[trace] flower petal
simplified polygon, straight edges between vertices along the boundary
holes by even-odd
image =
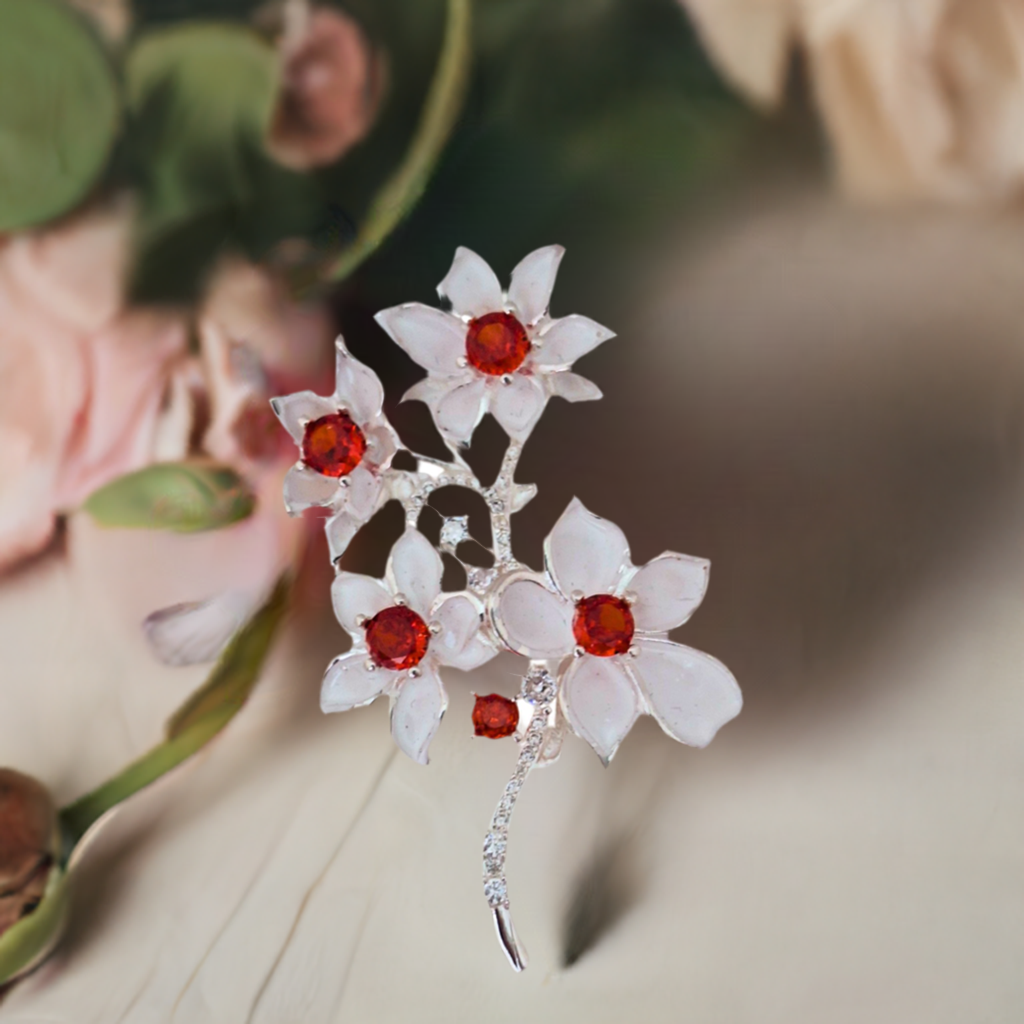
[[[444,378],[428,376],[414,384],[402,395],[401,402],[417,400],[433,406],[451,389],[455,386],[452,378]],[[461,379],[465,381],[472,379],[472,375],[467,373]]]
[[[642,639],[637,642],[639,653],[631,662],[630,668],[647,700],[651,712],[666,733],[678,740],[691,746],[704,747],[711,741],[720,727],[738,715],[742,707],[742,693],[733,675],[723,664],[709,655],[686,646],[663,640]]]
[[[365,431],[367,446],[366,462],[378,468],[388,468],[397,449],[397,441],[393,431],[387,425],[381,425]]]
[[[393,597],[379,581],[369,576],[341,571],[334,579],[331,589],[331,597],[335,614],[342,627],[352,635],[357,637],[362,635],[362,630],[356,619],[360,616],[371,618],[384,609],[393,605]]]
[[[457,361],[465,355],[466,326],[452,315],[419,303],[410,303],[380,311],[375,318],[380,325],[398,345],[406,351],[413,360],[429,371],[444,374],[456,374],[461,371]]]
[[[478,317],[501,309],[503,299],[501,286],[491,267],[478,255],[466,247],[458,247],[452,265],[444,280],[438,286],[438,294],[450,300],[455,313],[462,316]]]
[[[684,6],[693,19],[698,34],[713,62],[728,81],[762,108],[778,107],[785,89],[790,48],[797,34],[800,19],[804,16],[801,4],[747,2],[725,3],[720,0],[684,0]],[[842,20],[854,21],[842,7],[823,5],[821,9],[838,23]],[[882,5],[878,11],[888,13],[886,5]]]
[[[325,524],[325,533],[328,543],[331,561],[336,562],[345,552],[352,539],[364,523],[346,511],[342,512],[328,519]]]
[[[548,308],[559,265],[565,251],[562,246],[553,245],[536,250],[525,257],[513,270],[508,297],[523,322],[532,324],[542,317]]]
[[[457,655],[449,656],[446,663],[449,667],[465,671],[470,671],[486,663],[494,658],[498,652],[491,643],[484,639],[482,633],[476,633]]]
[[[355,518],[365,521],[371,516],[376,509],[377,500],[382,486],[381,481],[368,469],[361,464],[346,478],[347,484],[347,499],[346,510]]]
[[[301,444],[304,434],[305,424],[309,422],[337,411],[333,399],[325,398],[307,390],[270,399],[271,407],[285,428],[297,443]]]
[[[401,594],[411,608],[424,618],[428,617],[429,611],[440,591],[443,566],[440,556],[424,535],[414,528],[408,528],[393,546],[387,565],[387,578],[395,594]]]
[[[245,622],[263,599],[263,592],[230,590],[208,600],[178,604],[153,612],[143,622],[144,635],[157,658],[165,664],[175,666],[189,665],[213,661]]]
[[[368,668],[369,661],[366,649],[359,649],[335,658],[328,667],[323,679],[321,691],[321,708],[324,713],[341,712],[370,703],[381,693],[383,688],[395,674],[379,667]]]
[[[345,499],[337,478],[325,476],[306,466],[298,464],[289,469],[284,479],[283,490],[285,507],[290,515],[299,515],[308,508],[317,507],[332,507]]]
[[[442,665],[452,665],[452,659],[457,659],[467,645],[479,631],[482,617],[479,607],[469,598],[464,595],[453,595],[443,600],[432,616],[432,621],[441,625],[441,630],[431,641],[430,648]]]
[[[632,610],[637,629],[650,632],[665,632],[687,621],[702,601],[707,588],[710,565],[709,560],[672,552],[665,552],[639,569],[624,587],[637,596]]]
[[[349,353],[341,336],[336,339],[336,379],[335,398],[338,405],[346,407],[356,422],[361,425],[369,422],[379,415],[382,409],[384,396],[383,387],[376,373]]]
[[[547,397],[542,386],[534,378],[515,373],[508,384],[500,383],[492,390],[491,413],[510,437],[518,441],[525,441],[543,412]]]
[[[546,538],[544,549],[546,566],[563,595],[570,596],[577,591],[589,596],[600,593],[610,593],[615,589],[623,568],[629,564],[629,547],[624,534],[616,525],[590,512],[578,499],[574,498]]]
[[[554,321],[541,335],[541,343],[533,356],[533,362],[540,365],[567,367],[605,341],[615,337],[614,332],[587,317],[574,314]]]
[[[410,757],[418,763],[426,765],[429,759],[427,752],[447,705],[447,700],[439,675],[430,667],[424,665],[419,676],[408,676],[399,684],[397,696],[392,705],[391,714],[391,731],[396,744]]]
[[[576,402],[597,400],[603,397],[601,390],[594,384],[582,376],[566,371],[555,371],[544,375],[544,379],[551,395],[560,397],[570,402]]]
[[[442,396],[433,412],[436,425],[441,433],[459,442],[468,443],[475,428],[479,423],[485,410],[485,399],[486,383],[481,377],[474,377],[467,382],[459,384]]]
[[[494,619],[496,629],[503,642],[516,653],[533,658],[557,658],[571,653],[574,643],[572,628],[572,607],[564,598],[548,589],[534,576],[521,576],[508,583],[498,594]]]
[[[624,664],[624,655],[606,658],[585,655],[572,662],[564,674],[561,687],[562,707],[573,730],[591,745],[606,766],[643,709],[641,698]]]

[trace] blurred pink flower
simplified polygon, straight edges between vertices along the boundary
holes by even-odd
[[[129,254],[130,206],[120,205],[89,213],[44,233],[17,235],[0,243],[0,569],[46,546],[59,512],[74,510],[92,491],[118,476],[153,462],[208,456],[239,471],[258,496],[251,518],[215,533],[185,536],[157,531],[104,530],[80,515],[72,520],[70,557],[90,568],[91,592],[105,590],[135,621],[148,610],[146,634],[156,655],[178,664],[212,659],[269,591],[280,572],[297,562],[309,525],[286,514],[281,497],[282,479],[295,457],[290,438],[277,425],[267,399],[284,387],[318,387],[331,376],[333,326],[324,305],[296,305],[272,273],[236,258],[224,260],[213,276],[203,305],[194,314],[127,308],[123,283]],[[199,353],[187,351],[190,319],[199,335]]]
[[[782,98],[791,45],[799,42],[807,52],[815,94],[829,133],[842,183],[851,194],[874,200],[922,198],[966,202],[1012,199],[1024,192],[1024,136],[1019,129],[1024,117],[1024,7],[1016,0],[680,0],[691,13],[706,44],[727,77],[756,102],[772,107]]]
[[[282,89],[268,139],[269,150],[281,163],[298,170],[332,163],[367,133],[373,121],[380,97],[382,76],[379,61],[357,23],[338,9],[319,7],[306,14],[303,6],[299,22],[284,34]]]
[[[199,355],[180,362],[175,371],[170,400],[162,418],[162,458],[184,458],[199,432],[201,452],[242,472],[258,497],[255,512],[247,520],[213,533],[187,536],[155,533],[137,537],[101,537],[87,527],[77,535],[91,538],[96,564],[111,568],[118,601],[130,615],[140,608],[156,609],[144,621],[145,634],[155,655],[170,665],[210,661],[265,598],[285,568],[297,564],[312,523],[288,517],[281,497],[284,475],[295,460],[294,445],[272,414],[268,399],[282,380],[313,388],[332,372],[333,326],[325,306],[294,304],[272,273],[237,259],[226,260],[216,272],[198,317]]]
[[[13,236],[0,243],[0,570],[47,544],[58,512],[78,505],[94,488],[147,462],[169,368],[185,349],[187,334],[183,319],[165,314],[126,311],[123,306],[130,209],[123,204],[81,216],[44,233]]]
[[[236,257],[230,257],[221,262],[212,277],[201,313],[201,321],[216,326],[236,344],[243,343],[253,351],[270,376],[293,377],[304,381],[321,380],[333,384],[333,327],[324,305],[314,302],[300,303],[291,298],[280,279],[263,268]]]

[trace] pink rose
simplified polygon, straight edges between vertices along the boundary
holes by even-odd
[[[258,497],[255,511],[248,519],[215,532],[181,535],[151,531],[103,531],[81,516],[74,524],[72,555],[98,582],[122,615],[138,617],[140,609],[149,612],[143,626],[152,651],[164,662],[181,665],[212,660],[269,593],[280,573],[298,562],[313,523],[287,516],[281,495],[283,477],[295,459],[294,444],[274,418],[268,402],[283,377],[301,387],[318,387],[333,371],[333,325],[325,306],[292,303],[277,278],[260,268],[232,258],[219,267],[197,319],[200,353],[178,362],[170,391],[172,397],[161,418],[160,457],[177,459],[201,453],[233,467],[243,475]],[[189,450],[199,434],[200,451]]]
[[[88,213],[44,233],[17,235],[0,244],[0,569],[42,548],[51,536],[57,513],[75,507],[96,487],[147,462],[169,367],[186,348],[186,327],[180,318],[162,314],[125,312],[123,284],[128,247],[129,209],[123,205]]]
[[[300,25],[289,26],[282,45],[283,55],[282,88],[268,140],[269,150],[280,162],[294,169],[301,170],[332,163],[367,133],[373,121],[379,101],[382,77],[379,62],[357,23],[337,9],[323,7],[314,9]]]

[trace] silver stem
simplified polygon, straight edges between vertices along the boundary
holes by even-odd
[[[536,763],[543,747],[545,732],[549,726],[556,693],[556,684],[545,663],[534,661],[524,678],[520,698],[532,705],[533,710],[528,727],[520,742],[520,751],[515,770],[495,811],[483,847],[483,878],[484,894],[492,911],[499,940],[514,970],[522,971],[527,963],[526,952],[517,939],[512,921],[504,872],[509,828],[514,807],[525,778]]]
[[[488,505],[490,513],[494,556],[496,568],[507,568],[515,563],[511,548],[511,538],[510,517],[513,511],[514,483],[514,475],[523,446],[514,441],[510,441],[503,458],[497,478],[490,487],[481,492]]]
[[[536,490],[533,486],[517,486],[513,478],[522,452],[522,444],[510,440],[497,477],[489,487],[482,487],[469,467],[452,448],[453,455],[458,461],[449,463],[414,454],[418,465],[417,474],[403,473],[397,475],[405,482],[405,493],[393,495],[403,503],[407,526],[415,527],[431,493],[436,489],[448,486],[460,486],[480,494],[487,504],[490,518],[496,572],[514,568],[516,564],[511,547],[510,516],[532,498]]]

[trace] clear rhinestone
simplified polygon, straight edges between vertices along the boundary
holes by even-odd
[[[499,872],[505,857],[507,838],[503,833],[491,832],[486,836],[483,848],[484,861],[488,874],[495,874]]]
[[[489,905],[493,907],[499,906],[505,902],[507,898],[507,885],[504,879],[500,878],[490,878],[484,884],[484,893]]]
[[[494,570],[476,567],[469,570],[467,574],[467,584],[470,589],[479,592],[485,591],[495,579],[496,574]]]
[[[440,544],[442,549],[452,552],[462,543],[470,538],[470,534],[468,526],[468,516],[445,517],[440,534]]]

